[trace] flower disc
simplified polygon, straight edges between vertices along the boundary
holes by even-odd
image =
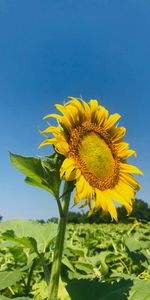
[[[90,172],[96,177],[100,180],[102,181],[108,178],[113,175],[115,162],[112,154],[110,149],[104,140],[97,134],[93,132],[92,132],[84,136],[79,147],[79,155],[80,159],[84,162],[87,169]]]

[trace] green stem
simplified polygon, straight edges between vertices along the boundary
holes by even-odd
[[[47,284],[48,285],[49,285],[49,281],[50,275],[48,267],[43,253],[41,253],[40,257],[43,267],[44,272],[45,280]]]
[[[27,297],[30,291],[32,277],[34,269],[36,264],[36,260],[34,260],[30,269],[27,282],[26,289],[26,295]]]
[[[59,212],[59,215],[62,216],[63,214],[62,206],[61,203],[60,198],[56,198],[57,203]]]
[[[62,203],[62,213],[60,216],[60,218],[58,226],[58,232],[56,240],[53,263],[51,273],[50,282],[49,286],[48,299],[46,300],[58,300],[59,276],[60,278],[61,263],[63,250],[65,234],[67,221],[68,209],[69,209],[70,195],[72,190],[69,190],[69,183],[66,182],[64,186],[63,196]],[[68,193],[65,192],[69,191],[68,192]]]

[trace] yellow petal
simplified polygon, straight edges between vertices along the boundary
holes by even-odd
[[[124,163],[120,163],[120,168],[121,172],[126,173],[132,173],[140,175],[143,175],[142,171],[139,170],[136,166],[129,164]]]
[[[89,104],[91,108],[92,111],[96,111],[98,109],[99,105],[97,100],[95,99],[91,99],[89,102]]]
[[[72,181],[76,179],[80,176],[81,173],[80,170],[76,169],[72,166],[68,167],[70,168],[67,168],[66,172],[65,170],[64,179],[67,181]]]
[[[67,181],[72,181],[78,178],[81,174],[80,170],[77,169],[75,165],[73,160],[69,158],[66,158],[62,164],[60,170],[60,175],[61,179],[62,177]]]
[[[115,148],[117,151],[117,156],[121,158],[127,158],[133,155],[136,157],[136,152],[133,150],[129,149],[129,144],[125,142],[121,142],[117,144],[115,144]]]
[[[86,120],[91,120],[91,111],[89,105],[83,100],[81,100],[84,108]]]
[[[110,131],[111,136],[113,141],[113,143],[117,143],[123,140],[124,136],[126,132],[126,128],[124,127],[117,127],[113,126]]]
[[[96,208],[98,208],[103,207],[101,208],[105,211],[103,212],[107,212],[108,211],[107,202],[104,196],[102,191],[98,189],[95,190],[96,194],[95,202]]]
[[[66,111],[66,109],[64,105],[56,104],[55,105],[55,106],[57,109],[58,110],[64,115],[65,115]]]
[[[57,114],[49,114],[47,115],[42,119],[51,118],[51,117],[57,119],[59,121],[63,120],[62,119],[62,116],[61,116]]]
[[[67,106],[68,114],[69,114],[71,119],[71,123],[73,124],[73,127],[78,126],[76,125],[80,124],[80,113],[78,112],[78,108],[76,107],[71,103],[71,104]]]
[[[68,156],[69,148],[68,144],[64,142],[59,143],[55,144],[55,148],[57,152],[65,156],[66,158]]]
[[[66,128],[68,132],[71,132],[72,128],[72,124],[70,120],[66,117],[63,117],[63,118],[60,123],[62,126],[62,123],[64,127],[65,125],[65,129]]]
[[[129,200],[129,203],[126,201],[124,197],[123,199],[114,187],[114,189],[110,189],[109,191],[112,196],[113,200],[115,200],[122,205],[125,206],[126,210],[127,210],[128,214],[130,214],[132,210],[132,206],[129,204],[131,202]]]
[[[136,156],[136,152],[133,150],[123,150],[119,152],[117,152],[117,153],[120,158],[124,158],[125,159],[133,155],[134,155],[135,158]]]
[[[71,158],[66,158],[63,162],[61,166],[61,167],[60,171],[62,168],[62,170],[66,170],[67,168],[71,166],[75,167],[74,162]]]
[[[114,221],[118,221],[117,211],[115,206],[113,202],[114,201],[109,201],[108,208],[108,210],[112,218],[116,220]]]
[[[61,134],[63,133],[59,127],[51,126],[50,126],[43,131],[41,132],[44,133],[48,133]]]
[[[110,193],[109,194],[109,190],[105,190],[104,189],[103,194],[107,203],[108,211],[110,213],[111,217],[117,221],[118,220],[116,207],[115,206],[112,200],[112,197]]]
[[[133,188],[134,187],[129,186],[129,183],[127,183],[123,181],[120,179],[118,183],[115,187],[116,188],[114,188],[117,193],[124,199],[125,199],[125,201],[131,205],[132,205],[132,201],[135,197],[135,192]]]
[[[111,114],[108,120],[106,122],[104,126],[104,129],[107,130],[111,128],[120,118],[121,117],[120,114],[116,113],[112,115]]]
[[[83,107],[80,101],[82,101],[79,97],[80,102],[79,100],[78,102],[78,99],[73,97],[68,97],[71,99],[70,103],[71,107],[74,107],[75,108],[81,122],[83,122],[85,119],[85,112]]]
[[[129,144],[125,142],[121,142],[117,144],[116,143],[115,147],[118,153],[122,151],[130,149],[129,148]]]
[[[95,200],[93,200],[91,204],[91,207],[89,211],[87,216],[90,217],[93,213],[94,212],[96,207],[95,206]]]
[[[127,173],[128,174],[122,174],[121,172],[120,177],[120,178],[124,183],[128,184],[136,190],[139,190],[140,189],[140,185],[139,184],[133,176]]]
[[[83,175],[81,175],[76,181],[76,189],[75,200],[75,204],[76,204],[84,199],[88,197],[91,192],[91,188],[89,184],[85,179]]]
[[[97,113],[97,120],[99,121],[97,121],[100,127],[104,122],[105,124],[106,119],[107,121],[108,115],[109,114],[107,109],[105,107],[101,106],[99,106],[99,111]]]
[[[68,167],[65,171],[63,175],[63,179],[66,179],[64,180],[69,181],[70,175],[74,169],[74,166],[69,166],[71,167]]]
[[[67,129],[71,127],[72,127],[72,126],[75,122],[74,115],[72,114],[72,110],[71,105],[65,106],[58,104],[55,105],[58,110],[64,115],[62,120],[63,124],[65,122],[67,126]],[[78,118],[78,115],[76,114],[77,116],[76,117]]]
[[[85,186],[87,182],[86,181],[83,175],[81,175],[81,176],[77,182],[76,183],[76,187],[78,194],[81,194],[87,192],[85,190]]]
[[[39,148],[41,148],[42,146],[51,145],[49,144],[54,144],[55,146],[56,140],[57,142],[56,138],[49,138],[51,139],[47,139],[42,142],[38,147]]]
[[[91,122],[94,123],[97,121],[97,112],[99,107],[98,102],[97,100],[93,99],[92,98],[89,102],[89,104],[91,108]]]

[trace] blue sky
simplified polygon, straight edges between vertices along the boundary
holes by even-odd
[[[0,0],[0,102],[1,106],[0,113],[1,138],[0,155],[0,214],[6,219],[17,217],[28,218],[47,218],[58,215],[55,200],[46,192],[27,185],[23,181],[24,177],[9,163],[8,150],[24,155],[33,156],[49,153],[49,147],[38,151],[37,147],[42,140],[38,130],[45,128],[46,124],[42,119],[44,115],[54,111],[54,104],[61,102],[69,95],[77,97],[81,96],[88,101],[91,98],[96,98],[113,113],[118,111],[122,116],[120,124],[127,127],[127,134],[126,139],[132,148],[137,150],[137,158],[133,162],[142,169],[145,175],[140,181],[142,189],[136,196],[150,203],[149,191],[150,173],[150,163],[149,156],[150,140],[149,129],[150,119],[149,114],[150,104],[150,0],[128,0],[124,1],[98,0],[87,1],[83,0],[60,0],[46,0],[42,1],[36,0]]]

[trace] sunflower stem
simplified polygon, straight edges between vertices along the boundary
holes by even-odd
[[[60,199],[61,198],[56,198],[57,203],[59,212],[59,215],[60,217],[63,216],[63,212],[62,205]]]
[[[46,300],[58,300],[58,294],[59,282],[61,267],[61,263],[63,250],[65,235],[67,220],[68,213],[69,207],[70,197],[72,189],[69,189],[69,183],[67,182],[65,182],[63,194],[62,205],[62,213],[60,214],[60,218],[58,226],[58,233],[57,235],[53,261],[50,279],[48,295],[48,299]]]

